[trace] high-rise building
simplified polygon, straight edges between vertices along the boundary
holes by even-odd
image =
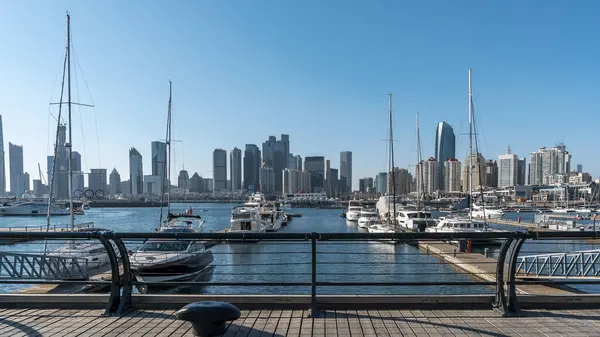
[[[367,177],[359,179],[359,191],[362,193],[368,193],[372,192],[373,188],[373,178]]]
[[[43,197],[43,196],[45,193],[45,189],[44,185],[41,180],[37,179],[34,179],[33,182],[33,192],[36,197]]]
[[[204,191],[207,193],[211,193],[215,191],[213,189],[214,185],[214,179],[212,178],[203,178],[204,187]]]
[[[303,172],[301,170],[293,169],[285,169],[283,175],[283,180],[284,192],[290,194],[300,193],[302,190],[302,176]]]
[[[517,186],[524,186],[526,183],[527,171],[527,167],[526,158],[523,157],[518,159],[517,168]]]
[[[568,176],[570,171],[571,155],[566,149],[565,144],[560,144],[552,148],[541,148],[536,152],[530,153],[530,161],[529,184],[532,185],[547,185],[559,183],[566,183],[568,180]]]
[[[205,192],[204,187],[204,180],[196,171],[190,180],[190,192],[201,193]]]
[[[486,164],[485,159],[481,153],[472,153],[471,155],[467,155],[464,162],[462,166],[462,184],[463,192],[469,192],[472,190],[474,191],[486,186],[485,181]],[[472,179],[469,175],[469,166],[472,165]],[[469,183],[472,182],[472,185]]]
[[[261,152],[258,147],[254,144],[246,144],[244,154],[243,172],[244,180],[243,178],[244,189],[248,191],[258,191],[260,186],[259,177],[259,170],[261,166]]]
[[[295,158],[296,163],[295,166],[296,164],[296,169],[301,170],[303,170],[302,159],[302,157],[300,155],[296,155]]]
[[[153,141],[151,144],[151,154],[152,176],[159,176],[162,182],[159,186],[161,186],[161,190],[157,193],[162,195],[162,191],[163,186],[167,186],[168,182],[165,183],[167,167],[167,156],[166,143],[159,141]]]
[[[121,181],[120,185],[121,191],[121,193],[126,194],[131,194],[130,188],[130,184],[129,180],[124,180],[126,181]]]
[[[267,165],[265,161],[259,171],[260,187],[260,191],[265,194],[274,193],[274,183],[275,177],[273,169]],[[283,181],[283,173],[282,175],[282,183]]]
[[[282,192],[282,175],[283,169],[287,167],[287,159],[289,152],[289,136],[282,134],[282,139],[277,140],[275,136],[269,136],[269,139],[262,144],[262,160],[267,163],[267,165],[273,169],[275,177],[275,184],[274,188],[276,192]]]
[[[72,159],[71,164],[73,173],[74,172],[79,171],[83,171],[82,170],[81,162],[82,164],[81,156],[78,151],[73,151],[72,154]]]
[[[434,157],[430,157],[428,160],[422,161],[415,166],[415,178],[417,186],[417,190],[421,193],[432,194],[436,193],[439,189],[439,168],[440,166],[438,162]]]
[[[179,172],[178,179],[178,188],[187,189],[189,190],[190,188],[190,180],[189,176],[188,171],[184,170],[182,170]]]
[[[444,162],[444,175],[445,173],[444,182],[445,183],[444,190],[446,192],[461,192],[461,163],[455,158],[451,158]]]
[[[116,195],[121,193],[121,180],[120,175],[116,169],[114,167],[110,174],[109,179],[109,193],[112,195]]]
[[[513,187],[517,185],[518,161],[518,156],[512,152],[509,146],[506,154],[499,155],[498,164],[498,182],[497,187],[502,188],[509,187]]]
[[[23,147],[15,144],[9,143],[9,155],[10,177],[10,189],[12,194],[18,197],[22,196],[24,192],[24,181],[23,176],[24,172],[23,155]]]
[[[303,191],[306,192],[313,192],[313,193],[321,191],[325,188],[324,182],[325,160],[324,156],[308,156],[304,158],[304,171],[311,173],[311,191]]]
[[[144,184],[143,163],[141,154],[134,148],[131,148],[129,152],[129,173],[130,193],[133,195],[144,194]]]
[[[387,187],[386,187],[388,195],[406,195],[411,192],[411,187],[413,178],[407,169],[395,167],[392,171],[388,172],[387,177]]]
[[[24,184],[24,190],[26,191],[30,191],[30,176],[26,171],[23,176]]]
[[[88,177],[88,183],[89,189],[93,191],[98,194],[98,191],[102,191],[99,193],[104,193],[104,195],[108,195],[107,184],[107,169],[90,169],[90,173]]]
[[[85,177],[84,172],[80,171],[76,171],[78,172],[73,172],[73,192],[75,197],[77,197],[77,194],[82,194],[85,189],[85,180],[84,182]]]
[[[241,150],[235,147],[230,151],[230,172],[231,190],[238,191],[242,189],[242,161]]]
[[[498,165],[497,161],[493,160],[487,160],[485,164],[485,181],[484,179],[485,184],[484,186],[495,188],[499,187],[498,186],[499,178],[499,172]]]
[[[227,189],[227,151],[223,149],[215,149],[213,152],[213,192],[219,192]]]
[[[4,196],[6,192],[6,178],[5,167],[6,169],[5,160],[5,156],[3,138],[3,130],[2,117],[0,114],[0,197]]]
[[[164,187],[164,181],[161,176],[149,175],[144,175],[143,182],[144,180],[143,187],[143,194],[157,195],[161,195],[161,191],[163,191]]]
[[[352,193],[352,152],[348,151],[341,151],[340,154],[340,191],[344,193]]]
[[[577,164],[576,168],[576,172],[579,173],[583,173],[583,168],[582,164]],[[0,129],[1,127],[1,118],[0,120]],[[1,134],[0,132],[0,136],[1,138]],[[0,131],[1,133],[1,129]]]
[[[448,159],[455,158],[455,135],[452,127],[446,122],[439,122],[436,129],[435,152],[435,158],[438,163],[445,163]],[[438,185],[441,189],[441,187],[446,186],[444,180],[445,175],[444,172],[444,165],[439,165],[439,180]]]
[[[296,158],[291,152],[289,155],[288,153],[287,165],[286,169],[297,169],[297,163]]]
[[[383,194],[385,194],[387,191],[386,184],[387,186],[387,173],[385,172],[381,172],[377,174],[376,193]]]

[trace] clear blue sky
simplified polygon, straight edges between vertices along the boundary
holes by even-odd
[[[303,155],[326,155],[339,168],[339,150],[353,151],[355,188],[359,177],[372,176],[386,168],[385,145],[388,91],[394,94],[396,157],[399,167],[416,162],[414,121],[417,110],[420,114],[423,155],[433,156],[436,122],[445,120],[455,127],[456,135],[467,132],[467,69],[472,67],[475,107],[480,126],[482,152],[486,158],[497,158],[509,145],[518,155],[528,157],[528,153],[564,140],[574,159],[597,178],[600,171],[600,163],[594,143],[599,107],[600,50],[598,46],[600,3],[596,1],[328,1],[318,0],[296,1],[16,1],[0,0],[0,112],[4,121],[4,138],[8,164],[8,141],[24,145],[25,169],[36,179],[38,161],[46,172],[45,157],[50,151],[55,126],[47,102],[58,99],[60,69],[65,39],[65,11],[71,11],[74,49],[84,76],[78,68],[75,85],[82,103],[91,102],[83,78],[87,81],[96,109],[74,110],[74,148],[83,153],[84,168],[117,168],[125,180],[128,176],[128,148],[135,147],[143,154],[145,174],[150,172],[150,141],[164,138],[169,78],[174,82],[174,137],[184,142],[175,145],[176,155],[173,172],[183,167],[206,177],[212,176],[212,151],[216,148],[229,149],[249,143],[261,144],[270,135],[290,134],[291,152]],[[467,152],[467,137],[459,136],[457,156],[462,160]]]

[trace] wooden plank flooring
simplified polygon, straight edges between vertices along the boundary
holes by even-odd
[[[242,336],[251,337],[274,336],[324,336],[328,337],[365,336],[385,336],[389,337],[406,336],[547,336],[600,336],[600,310],[528,311],[522,313],[521,317],[504,318],[494,311],[412,310],[336,310],[322,311],[319,318],[310,318],[308,310],[245,310],[238,320],[230,323],[224,336]],[[5,337],[28,336],[106,336],[141,337],[145,336],[174,337],[193,336],[190,323],[176,320],[171,310],[155,310],[133,311],[121,317],[102,317],[103,310],[27,309],[0,309],[0,336]]]

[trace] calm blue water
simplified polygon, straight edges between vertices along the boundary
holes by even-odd
[[[452,281],[475,281],[479,280],[452,266],[441,263],[438,258],[422,253],[410,245],[369,242],[320,242],[318,246],[318,280],[325,282],[425,282]],[[213,273],[205,277],[202,281],[222,282],[311,282],[310,242],[292,242],[280,243],[260,242],[248,244],[223,244],[212,248],[215,260]],[[85,215],[76,217],[76,221],[93,221],[97,227],[118,231],[138,232],[152,231],[158,226],[160,208],[106,208],[88,210]],[[318,292],[324,294],[467,294],[493,292],[492,288],[480,285],[470,286],[411,286],[399,287],[333,286],[319,287]],[[297,209],[293,212],[302,213],[302,217],[293,219],[281,232],[330,232],[347,233],[360,231],[356,224],[348,222],[340,216],[341,210],[309,209]],[[251,286],[237,287],[216,286],[182,287],[169,290],[169,292],[242,294],[280,293],[291,294],[305,294],[310,292],[309,287],[271,286]],[[204,231],[217,230],[228,227],[232,204],[207,204],[173,204],[172,211],[182,212],[191,206],[196,214],[201,214],[206,221]],[[566,245],[546,242],[526,244],[523,252],[537,251],[584,250],[599,246],[594,243],[570,243]],[[0,217],[0,227],[15,226],[44,226],[45,218],[13,217]],[[43,243],[27,243],[7,246],[0,246],[0,250],[16,252],[43,252]],[[0,292],[10,292],[25,286],[19,285],[0,285]],[[68,216],[53,217],[52,224],[68,224]],[[520,214],[523,221],[531,221],[533,214]],[[138,242],[128,242],[128,248],[134,249]],[[49,251],[58,248],[59,244],[49,245]]]

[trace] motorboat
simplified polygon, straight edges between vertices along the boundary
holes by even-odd
[[[553,208],[552,207],[551,212],[556,213],[573,213],[577,211],[573,208],[565,208],[559,207],[557,208]]]
[[[424,232],[429,227],[437,225],[433,218],[431,213],[427,211],[407,210],[400,210],[397,217],[398,225],[401,228],[405,230],[417,232]]]
[[[470,212],[472,218],[481,219],[502,218],[504,214],[504,212],[501,208],[497,207],[489,206],[481,206],[473,204],[473,208]]]
[[[369,226],[368,225],[368,229],[369,233],[395,233],[395,230],[388,226],[382,223],[376,223]]]
[[[360,212],[362,209],[362,202],[357,200],[350,200],[348,203],[348,208],[345,215],[347,220],[352,221],[358,221],[359,216]]]
[[[259,210],[257,207],[245,205],[233,207],[232,211],[231,220],[230,219],[231,226],[228,232],[233,233],[263,233],[266,231],[266,227],[260,216]]]
[[[50,209],[50,215],[56,216],[59,215],[70,215],[70,210],[66,207],[55,203],[50,205],[49,207],[47,202],[27,201],[25,202],[17,203],[13,205],[5,206],[0,207],[0,216],[47,216]]]
[[[278,207],[272,203],[265,203],[260,207],[259,211],[260,217],[264,224],[267,232],[273,232],[277,231],[281,228],[282,218],[282,213],[278,211]]]
[[[206,248],[204,241],[186,240],[150,239],[143,243],[136,252],[131,255],[130,260],[132,273],[139,282],[155,283],[162,282],[173,282],[193,280],[209,270],[214,260],[212,251]],[[192,229],[176,229],[172,227],[167,227],[163,231],[194,232]],[[142,293],[147,292],[149,287],[160,286],[149,284],[151,285],[137,286],[138,291]],[[174,285],[165,285],[169,287]]]
[[[358,226],[362,228],[367,228],[380,220],[377,210],[373,209],[361,209],[358,218]]]
[[[425,232],[440,233],[462,233],[475,232],[479,233],[484,232],[505,232],[507,231],[491,228],[487,223],[470,220],[469,218],[455,217],[444,217],[438,222],[436,226],[426,228]],[[488,244],[502,242],[502,239],[473,239],[472,242],[479,244]]]
[[[167,213],[167,220],[161,227],[158,231],[162,231],[165,228],[188,228],[198,232],[202,231],[205,220],[199,215],[190,214],[189,210],[184,213]],[[198,228],[194,230],[194,224]]]

